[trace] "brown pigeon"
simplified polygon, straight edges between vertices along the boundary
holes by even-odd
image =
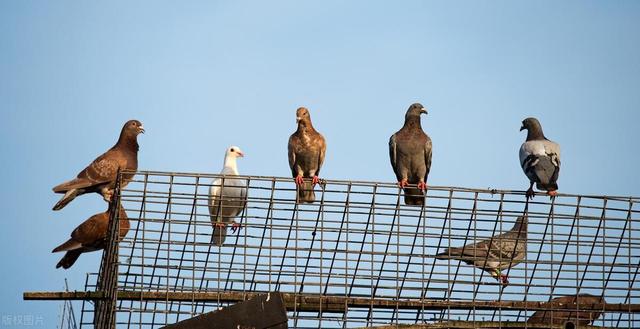
[[[79,173],[75,179],[66,182],[54,187],[53,190],[56,193],[64,193],[64,195],[53,208],[53,210],[59,210],[64,207],[76,197],[83,194],[93,192],[101,194],[106,201],[110,202],[116,182],[118,170],[128,170],[133,171],[137,170],[137,156],[139,147],[137,141],[138,134],[145,132],[142,123],[137,120],[129,120],[124,124],[117,143],[109,150],[95,159],[92,163]],[[126,186],[133,176],[132,174],[128,174],[123,176],[122,187]]]
[[[463,247],[455,247],[449,248],[435,256],[436,259],[456,259],[477,267],[486,271],[493,277],[502,282],[503,285],[508,285],[508,280],[507,275],[501,273],[501,271],[511,268],[522,262],[526,258],[527,250],[527,237],[528,221],[526,216],[520,216],[510,231],[476,243],[467,245]]]
[[[555,298],[548,302],[558,305],[558,307],[576,309],[580,309],[580,311],[561,311],[539,310],[534,313],[527,321],[527,323],[534,324],[550,324],[563,326],[569,323],[573,323],[573,328],[591,325],[603,312],[595,309],[591,305],[603,304],[607,303],[603,297],[587,294],[576,294],[578,295],[564,296]]]
[[[558,188],[557,181],[560,169],[560,146],[556,143],[546,138],[542,130],[541,125],[537,119],[532,117],[523,120],[520,130],[526,129],[528,132],[526,140],[522,145],[519,152],[520,163],[523,170],[530,181],[530,186],[526,193],[526,198],[533,198],[535,194],[533,190],[533,184],[536,183],[537,189],[547,191],[548,196],[556,197]]]
[[[415,103],[410,106],[406,113],[404,125],[399,131],[392,135],[389,141],[389,152],[391,164],[396,175],[399,187],[404,188],[404,200],[406,205],[424,205],[424,197],[427,186],[426,182],[430,171],[432,158],[432,143],[430,137],[422,130],[420,118],[421,113],[427,114],[426,110],[420,103]],[[414,185],[417,187],[409,187],[409,185]]]
[[[63,267],[65,270],[71,267],[82,253],[90,252],[104,249],[108,242],[107,238],[110,212],[106,211],[92,216],[74,229],[69,240],[55,248],[52,252],[57,252],[66,251],[66,253],[56,266],[56,268]],[[130,229],[130,223],[123,207],[119,205],[119,235],[120,239],[124,238]]]
[[[313,188],[319,181],[318,176],[325,157],[326,145],[324,137],[313,128],[308,109],[304,107],[299,107],[296,112],[297,130],[290,136],[288,144],[288,158],[290,167],[298,189],[298,202],[307,203],[312,203],[316,200]],[[305,181],[304,178],[311,179]]]

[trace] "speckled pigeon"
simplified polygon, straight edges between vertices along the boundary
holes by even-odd
[[[526,140],[522,145],[519,152],[519,157],[521,166],[524,172],[530,181],[530,186],[526,193],[526,198],[533,198],[535,194],[533,190],[533,184],[536,184],[537,189],[547,191],[548,196],[556,197],[558,188],[557,181],[560,169],[560,148],[559,144],[547,139],[544,134],[541,125],[537,119],[531,117],[523,120],[520,130],[526,129],[528,131]]]
[[[110,212],[106,211],[94,215],[79,225],[71,234],[71,238],[67,241],[54,249],[52,252],[57,252],[66,251],[66,253],[56,266],[56,268],[62,267],[66,269],[70,268],[76,261],[81,254],[104,249],[108,243],[108,233]],[[124,238],[128,232],[130,227],[130,222],[123,207],[119,205],[119,235],[120,239]]]
[[[415,103],[410,106],[406,113],[404,125],[401,129],[390,137],[389,144],[389,152],[391,164],[396,175],[399,187],[404,188],[404,200],[406,205],[423,205],[425,192],[427,187],[427,180],[431,168],[432,154],[432,143],[430,137],[422,130],[420,118],[421,113],[427,114],[426,110],[420,103]],[[414,184],[417,187],[409,187]]]
[[[537,310],[526,322],[530,324],[542,324],[562,326],[566,329],[570,327],[565,325],[570,322],[574,325],[570,328],[578,328],[591,325],[602,313],[602,308],[596,305],[607,303],[603,297],[584,293],[575,295],[558,297],[554,298],[543,306],[551,307],[550,303],[557,305],[552,308],[564,307],[562,308],[574,309],[574,311],[544,310]]]
[[[64,195],[53,208],[53,210],[59,210],[64,207],[76,197],[83,194],[93,192],[101,194],[106,201],[110,202],[116,182],[118,170],[129,170],[133,171],[137,170],[138,161],[137,156],[139,147],[137,141],[137,136],[145,131],[141,122],[137,120],[130,120],[125,123],[121,131],[120,136],[116,144],[106,152],[98,157],[88,166],[78,174],[76,178],[54,187],[53,190],[56,193],[64,193]],[[126,186],[133,176],[131,173],[123,176],[121,187]]]
[[[290,136],[288,144],[288,158],[290,167],[297,186],[298,194],[298,202],[303,203],[313,203],[315,200],[314,186],[319,182],[318,176],[325,157],[326,145],[324,137],[318,132],[313,127],[308,109],[304,107],[299,107],[296,112],[297,130]]]
[[[508,285],[508,276],[500,272],[515,266],[520,263],[526,258],[527,248],[527,231],[528,221],[526,216],[520,216],[511,230],[507,232],[479,242],[461,247],[452,247],[447,249],[443,252],[436,255],[435,258],[443,260],[448,259],[454,259],[463,261],[467,264],[475,266],[488,272],[494,278],[502,282],[503,285]]]
[[[224,165],[221,173],[225,178],[218,178],[213,181],[209,191],[209,209],[210,217],[213,227],[213,243],[217,246],[222,246],[227,235],[227,230],[226,225],[231,222],[233,232],[240,228],[240,224],[235,222],[235,217],[239,215],[246,206],[247,198],[247,184],[246,180],[232,177],[239,175],[237,167],[237,158],[245,156],[240,148],[236,146],[231,146],[225,151]]]

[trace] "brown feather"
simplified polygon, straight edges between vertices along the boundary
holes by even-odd
[[[297,110],[296,114],[299,119],[297,130],[290,136],[288,144],[288,158],[293,177],[301,176],[306,179],[311,179],[315,176],[319,176],[324,161],[326,150],[326,143],[324,137],[314,129],[308,110],[302,107]],[[305,183],[303,186],[298,188],[298,202],[311,203],[315,201],[315,196],[312,184]]]
[[[53,188],[54,193],[66,193],[54,207],[53,210],[60,210],[77,196],[92,192],[101,194],[104,197],[107,190],[112,190],[115,186],[118,170],[136,171],[138,166],[137,159],[137,155],[139,147],[137,141],[137,135],[144,131],[140,122],[136,120],[130,120],[123,126],[117,143],[110,149],[98,157],[90,164],[78,174],[76,178],[58,185]],[[122,187],[126,186],[132,178],[133,174],[128,174],[123,177]]]
[[[79,225],[71,234],[71,239],[55,248],[52,252],[68,251],[58,264],[57,267],[69,268],[77,259],[82,253],[95,251],[104,249],[107,243],[110,212],[106,211],[92,216]],[[130,222],[124,210],[120,205],[119,217],[119,239],[124,238],[130,229]]]

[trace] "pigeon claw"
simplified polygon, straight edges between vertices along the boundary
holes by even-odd
[[[408,180],[406,179],[402,179],[404,180],[398,181],[398,185],[400,188],[404,188],[404,187],[408,186]]]
[[[224,229],[226,228],[226,224],[222,222],[216,222],[214,225],[215,227],[220,229]]]
[[[503,274],[500,274],[499,277],[499,282],[500,280],[503,286],[507,286],[509,283],[507,275]]]
[[[103,196],[104,201],[108,202],[106,203],[111,203],[113,197],[114,191],[110,189],[104,191]]]
[[[556,197],[558,192],[556,191],[558,190],[555,190],[551,191],[547,191],[547,193],[552,199]]]
[[[234,222],[233,221],[231,230],[234,234],[237,230],[238,232],[241,228],[241,224]]]
[[[318,176],[314,175],[312,179],[312,183],[314,186],[319,183],[320,180]]]
[[[295,177],[295,181],[296,185],[302,186],[304,182],[304,180],[302,176],[300,175]]]
[[[534,193],[533,188],[530,187],[526,192],[526,198],[529,199],[533,199],[535,195],[535,191]]]
[[[417,186],[419,190],[424,191],[427,189],[427,183],[422,181],[418,183]]]

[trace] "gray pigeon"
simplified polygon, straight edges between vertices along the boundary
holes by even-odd
[[[574,309],[574,311],[542,310],[536,311],[527,321],[527,323],[534,324],[543,324],[564,326],[564,328],[570,328],[564,325],[570,322],[574,324],[572,328],[587,326],[591,325],[602,313],[601,308],[595,305],[606,304],[605,299],[600,296],[596,296],[589,294],[579,294],[575,295],[565,296],[554,298],[543,306],[552,306],[550,304],[555,304],[559,307]]]
[[[298,202],[307,203],[313,203],[315,200],[314,187],[319,181],[318,175],[324,161],[326,149],[326,145],[324,137],[318,132],[313,127],[308,109],[304,107],[299,107],[296,112],[297,130],[290,136],[288,144],[288,158],[290,167],[298,189]],[[305,177],[310,180],[305,181]]]
[[[137,120],[130,120],[125,123],[121,131],[120,136],[116,144],[106,152],[98,157],[88,166],[78,174],[76,178],[56,186],[52,189],[56,193],[64,193],[64,195],[53,208],[53,210],[59,210],[63,208],[76,197],[83,194],[93,192],[101,194],[106,201],[110,202],[116,182],[118,170],[129,170],[133,171],[137,170],[137,155],[139,147],[137,140],[138,134],[145,132],[142,123]],[[123,176],[121,187],[125,187],[133,177],[132,173]]]
[[[508,285],[508,276],[500,272],[515,266],[520,263],[525,259],[527,251],[527,231],[528,221],[526,216],[520,216],[511,230],[507,232],[479,242],[461,247],[455,247],[449,248],[435,256],[436,259],[454,259],[463,261],[467,264],[475,266],[488,272],[493,277],[499,281],[504,285]]]
[[[231,146],[226,151],[224,161],[224,165],[221,174],[226,176],[223,178],[217,178],[213,182],[209,192],[209,209],[210,217],[213,227],[213,243],[217,246],[222,246],[225,240],[227,233],[226,225],[232,222],[232,231],[235,232],[241,226],[233,220],[239,215],[246,206],[247,198],[247,188],[246,180],[232,177],[239,175],[236,158],[245,156],[239,147],[235,146]]]
[[[406,205],[423,205],[425,192],[427,187],[427,179],[430,171],[432,158],[432,143],[430,137],[422,130],[420,116],[422,113],[427,114],[426,110],[420,103],[415,103],[410,106],[406,113],[404,125],[401,129],[390,137],[389,144],[389,152],[391,164],[396,175],[399,187],[404,188],[404,200]],[[414,184],[417,188],[408,186]]]
[[[548,196],[556,197],[558,188],[557,181],[560,169],[560,146],[556,143],[546,138],[543,133],[541,125],[537,119],[532,117],[523,120],[520,130],[527,129],[528,132],[526,141],[522,145],[519,152],[519,157],[521,166],[524,172],[530,181],[530,186],[526,193],[526,198],[533,198],[535,194],[533,190],[533,184],[536,183],[537,189],[547,191]]]
[[[110,212],[106,211],[92,216],[77,227],[71,234],[71,238],[67,241],[54,249],[52,252],[57,252],[66,251],[66,253],[56,266],[56,268],[63,267],[65,270],[71,267],[82,253],[90,252],[104,249],[107,245],[108,241],[108,229]],[[130,229],[130,222],[123,207],[119,205],[119,235],[120,239],[124,238]]]

